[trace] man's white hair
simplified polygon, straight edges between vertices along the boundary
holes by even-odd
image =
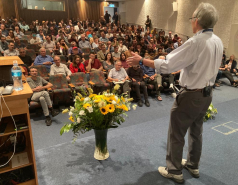
[[[194,17],[198,19],[198,24],[204,29],[213,28],[217,22],[218,20],[218,13],[215,7],[212,5],[208,3],[201,3],[195,11],[193,15]]]
[[[43,49],[44,50],[46,51],[46,49],[42,47],[42,48],[39,49],[40,53]]]

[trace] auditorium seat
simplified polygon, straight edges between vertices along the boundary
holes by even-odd
[[[72,95],[71,90],[68,86],[68,83],[65,75],[61,74],[57,74],[59,75],[53,75],[49,77],[49,81],[53,86],[52,88],[48,89],[50,91],[50,95],[53,101],[54,106],[55,105],[58,105],[60,103],[64,103],[66,104],[72,102]]]
[[[103,91],[107,89],[110,89],[110,83],[107,83],[105,79],[103,71],[94,71],[89,73],[90,77],[89,83],[92,87],[96,94]]]

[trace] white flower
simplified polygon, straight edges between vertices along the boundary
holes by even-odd
[[[136,110],[137,105],[135,104],[132,106],[133,110]]]
[[[70,116],[74,115],[73,114],[70,110],[69,115]]]
[[[119,97],[115,96],[116,101],[119,99],[117,98]]]
[[[88,98],[87,96],[84,100],[84,102],[86,102],[90,100],[89,96]]]
[[[104,101],[100,101],[98,104],[98,105],[100,108],[106,106],[106,103]]]
[[[83,110],[82,109],[79,113],[79,115],[82,115],[80,116],[85,115],[85,111]]]
[[[81,121],[79,117],[77,119],[77,123],[81,123],[79,122]]]
[[[115,105],[116,103],[117,102],[113,100],[112,103],[113,104]]]
[[[70,107],[70,111],[74,111],[74,107]]]
[[[91,107],[89,107],[86,109],[90,112],[88,113],[92,113],[93,112],[93,108]]]

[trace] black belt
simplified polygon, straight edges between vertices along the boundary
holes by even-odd
[[[188,89],[185,87],[181,87],[183,88],[187,91],[195,92],[196,91],[202,92],[204,88],[200,89]]]

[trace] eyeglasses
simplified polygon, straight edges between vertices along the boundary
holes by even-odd
[[[190,23],[193,19],[197,19],[197,17],[193,17],[189,18]]]

